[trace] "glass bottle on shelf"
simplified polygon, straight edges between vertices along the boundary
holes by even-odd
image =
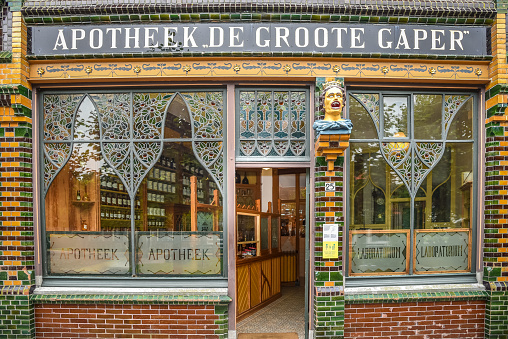
[[[81,197],[80,190],[77,190],[76,200],[79,201],[81,200]]]
[[[116,194],[112,194],[111,200],[111,204],[113,205],[117,205],[117,201]]]
[[[112,189],[114,190],[118,190],[118,183],[116,179],[113,179],[112,185]]]
[[[244,177],[242,181],[242,184],[249,184],[249,181],[247,177],[247,172],[245,172]]]

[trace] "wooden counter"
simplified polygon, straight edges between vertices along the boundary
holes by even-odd
[[[238,321],[275,300],[281,296],[281,253],[272,254],[237,260],[236,268],[237,304],[237,319]]]

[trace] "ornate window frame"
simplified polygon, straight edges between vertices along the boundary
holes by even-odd
[[[102,152],[107,148],[125,144],[126,157],[143,163],[144,171],[139,175],[135,175],[134,167],[130,165],[130,171],[123,171],[127,174],[122,177],[121,163],[115,163],[113,158],[104,157],[105,162],[113,168],[124,184],[132,202],[141,181],[162,154],[165,142],[192,142],[194,154],[200,163],[207,169],[212,171],[212,176],[222,194],[224,203],[226,201],[227,181],[223,179],[227,156],[227,89],[223,86],[215,86],[195,88],[180,87],[148,88],[140,86],[139,87],[114,89],[107,88],[71,90],[41,89],[37,91],[38,121],[38,156],[39,170],[37,174],[39,178],[40,224],[40,238],[46,239],[45,216],[45,196],[52,181],[71,157],[73,145],[79,143],[99,143]],[[156,276],[144,277],[133,275],[125,277],[99,276],[64,276],[48,275],[47,242],[42,240],[38,243],[42,264],[43,286],[102,286],[107,279],[109,286],[120,287],[134,287],[148,284],[153,287],[180,287],[184,286],[208,288],[227,287],[227,230],[227,204],[223,204],[222,247],[222,274],[218,276]],[[108,129],[104,120],[99,118],[100,137],[95,139],[82,139],[74,140],[74,124],[80,104],[86,97],[90,98],[100,117],[107,115],[107,103],[103,103],[102,113],[97,104],[90,96],[94,95],[125,94],[130,97],[126,110],[127,116],[125,121],[129,127],[125,135],[115,139],[107,137]],[[151,137],[141,138],[135,130],[136,120],[142,114],[134,115],[134,94],[159,93],[169,94],[170,98],[166,98],[162,116],[150,118],[163,127],[158,132],[151,128]],[[184,97],[189,112],[192,125],[192,138],[164,138],[163,126],[169,106],[177,95]],[[222,105],[218,111],[222,120],[220,127],[220,137],[206,137],[210,132],[210,127],[206,132],[200,131],[200,126],[206,129],[205,123],[213,120],[197,116],[191,112],[201,110],[202,103],[192,97],[193,93],[221,93]],[[65,96],[72,99],[69,107],[62,107],[63,114],[59,122],[52,127],[60,124],[52,135],[48,134],[44,119],[45,96]],[[196,150],[206,144],[220,142],[220,156],[211,159],[204,159]],[[49,156],[47,145],[68,145],[68,151],[56,150],[54,156]],[[115,134],[122,130],[121,121],[110,119],[110,132],[117,128]],[[150,155],[142,152],[148,147],[140,147],[143,143],[157,146]],[[54,167],[49,176],[45,173],[45,166]],[[131,220],[131,234],[134,229],[135,220]],[[133,248],[134,240],[132,235],[129,248]],[[130,250],[130,257],[134,257],[134,251]],[[146,122],[138,121],[143,126],[147,126]],[[138,107],[138,111],[142,113],[143,109]]]
[[[390,161],[390,152],[381,152],[387,166],[394,170],[400,177],[401,173],[397,169],[402,168],[401,164],[405,161],[410,161],[410,171],[414,171],[416,158],[426,166],[417,180],[409,174],[407,179],[401,178],[409,191],[411,199],[411,226],[406,235],[409,240],[406,271],[398,274],[374,274],[357,276],[350,274],[351,256],[350,251],[351,235],[353,231],[349,229],[353,217],[351,207],[353,203],[350,193],[351,186],[350,171],[351,146],[346,155],[346,170],[347,176],[345,188],[346,202],[346,237],[344,237],[345,259],[345,271],[349,287],[393,285],[400,280],[400,284],[428,284],[430,278],[433,283],[476,283],[476,259],[478,251],[482,251],[477,244],[478,221],[479,189],[479,180],[481,176],[478,172],[479,167],[478,160],[481,153],[480,147],[479,120],[479,101],[481,97],[478,90],[461,90],[431,87],[419,90],[395,89],[384,89],[374,90],[368,87],[362,87],[357,85],[347,88],[347,114],[349,118],[350,100],[357,100],[369,114],[378,137],[374,139],[350,139],[350,145],[362,143],[393,144],[402,142],[408,144],[407,153],[395,163]],[[447,142],[469,143],[473,144],[473,183],[472,187],[473,193],[471,224],[469,240],[470,247],[469,258],[470,263],[467,271],[414,273],[415,246],[414,241],[415,231],[414,224],[414,201],[420,184],[442,158]],[[444,138],[430,140],[416,139],[413,132],[414,95],[443,95],[443,116],[442,127]],[[408,129],[412,134],[404,138],[388,138],[383,136],[382,109],[382,95],[391,96],[407,96],[409,105],[408,112]],[[446,138],[453,118],[462,105],[471,98],[473,99],[472,140],[452,140]],[[441,147],[430,147],[435,150],[432,163],[422,157],[420,153],[432,143]],[[445,96],[466,97],[457,107],[452,107],[445,102]],[[377,100],[371,95],[379,94]]]
[[[266,86],[249,87],[237,86],[235,90],[236,101],[235,105],[237,114],[235,120],[236,163],[251,162],[303,162],[311,160],[311,132],[309,127],[310,109],[313,103],[310,102],[310,91],[308,87],[286,87]],[[267,98],[266,105],[262,105],[263,112],[256,112],[256,107],[251,107],[251,111],[246,111],[242,104],[242,100],[246,98],[247,94],[250,101],[258,101]],[[280,93],[288,93],[289,98],[287,107],[274,103],[274,96]],[[288,116],[287,127],[279,126],[283,119],[276,120],[274,116],[277,108],[289,110],[278,114]],[[299,108],[292,103],[301,99],[306,106]],[[254,117],[253,121],[242,121],[247,114]],[[264,125],[262,133],[266,136],[260,136],[258,128],[260,123]],[[302,119],[292,119],[296,116],[300,118],[302,113],[307,113]],[[264,116],[269,118],[260,122],[259,118]],[[251,134],[246,137],[245,133]],[[278,132],[274,130],[278,127]],[[274,135],[279,132],[279,136]]]

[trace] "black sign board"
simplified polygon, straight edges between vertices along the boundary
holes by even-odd
[[[462,55],[480,56],[487,55],[487,27],[459,26],[363,24],[325,23],[230,23],[170,23],[146,25],[99,25],[37,26],[33,27],[32,53],[37,55],[91,54],[112,53],[181,53],[185,52],[200,53],[225,52],[229,53],[240,52],[280,52],[357,53],[407,54]]]

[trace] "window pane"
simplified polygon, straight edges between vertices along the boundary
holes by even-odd
[[[381,154],[377,143],[370,144],[355,144],[351,146],[351,196],[352,222],[349,227],[351,235],[350,250],[350,275],[397,274],[406,273],[408,269],[408,262],[406,258],[408,253],[409,219],[405,228],[405,213],[409,218],[409,198],[405,186],[402,182],[388,166]]]
[[[135,139],[160,139],[162,135],[162,128],[164,116],[170,99],[172,98],[172,93],[133,93],[133,131]],[[169,113],[166,122],[171,120]]]
[[[187,106],[185,102],[182,97],[178,93],[172,101],[168,109],[166,118],[165,123],[164,134],[164,138],[188,138],[192,137],[192,133],[191,124],[190,114]]]
[[[379,150],[378,144],[362,144],[351,145],[351,199],[353,203],[351,205],[352,224],[349,228],[356,229],[386,229],[389,227],[386,222],[386,170],[387,166]]]
[[[376,129],[373,120],[379,125],[379,94],[357,94],[349,97],[349,118],[352,122],[354,127],[351,133],[351,139],[377,139],[378,137]],[[363,105],[367,106],[370,112],[367,111]]]
[[[473,98],[469,98],[460,108],[451,122],[450,127],[447,138],[449,140],[472,140],[473,136],[473,105],[474,101]],[[464,100],[470,96],[446,96],[445,99],[450,100],[455,99],[455,104],[460,105]]]
[[[294,174],[284,174],[279,176],[279,198],[282,200],[295,200],[296,198],[296,175]]]
[[[271,235],[272,249],[276,249],[278,248],[279,240],[279,218],[277,217],[272,217],[271,220]]]
[[[414,131],[416,139],[435,139],[439,140],[443,139],[442,134],[442,95],[414,95]]]
[[[472,170],[473,150],[473,144],[457,143],[448,143],[444,154],[441,160],[428,176],[432,176],[432,207],[431,226],[428,228],[469,228],[471,220],[471,195],[473,174]]]
[[[137,269],[139,274],[144,275],[156,274],[169,275],[195,274],[200,275],[217,275],[222,273],[221,257],[222,253],[222,197],[217,185],[208,171],[194,155],[191,142],[164,143],[163,152],[144,180],[139,191],[144,193],[141,200],[143,219],[142,231],[136,233],[138,257]]]
[[[268,249],[269,248],[268,237],[268,230],[269,224],[268,226],[269,218],[267,217],[261,217],[261,231],[260,229],[261,235],[261,249],[264,250]]]
[[[129,247],[130,239],[128,232],[110,232],[109,228],[103,227],[99,213],[102,213],[100,180],[104,169],[108,168],[101,156],[99,144],[89,143],[76,143],[73,147],[72,155],[67,163],[53,180],[45,199],[45,209],[48,261],[48,273],[56,275],[95,275],[99,274],[114,275],[124,275],[130,273]],[[48,145],[48,149],[52,149],[54,144]]]
[[[74,125],[74,140],[96,140],[100,138],[99,124],[98,115],[92,102],[88,96],[85,96],[78,109]]]
[[[404,96],[405,97],[383,97],[383,109],[384,137],[409,137],[407,128],[408,118],[408,98]]]
[[[299,173],[299,183],[300,195],[300,199],[306,199],[306,175],[305,173],[301,173],[300,175]]]
[[[131,232],[131,200],[127,189],[121,179],[115,173],[109,165],[104,165],[101,169],[100,186],[101,210],[100,208],[101,218],[101,227],[103,231],[111,231],[116,232],[120,231]],[[138,193],[134,202],[135,214],[135,220],[136,228],[140,231],[143,214],[142,208],[143,196]]]
[[[209,172],[195,157],[190,142],[164,143],[163,153],[155,165],[149,172],[144,182],[146,186],[147,213],[148,217],[147,224],[148,229],[156,230],[179,231],[222,231],[222,196],[218,187]],[[191,213],[192,200],[196,203],[197,212],[195,216]]]

